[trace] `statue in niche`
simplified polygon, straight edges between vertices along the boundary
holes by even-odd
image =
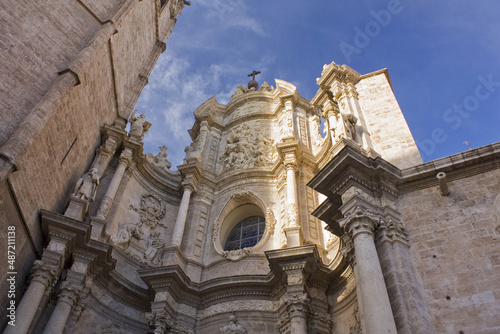
[[[323,142],[323,138],[320,133],[320,120],[319,116],[315,115],[314,116],[310,118],[310,119],[312,138],[313,145],[317,146],[321,146]],[[325,127],[326,129],[326,125],[325,123]]]
[[[74,192],[74,196],[87,201],[94,201],[97,188],[99,184],[99,177],[97,168],[93,168],[81,177],[76,184]]]
[[[222,326],[221,327],[219,333],[222,334],[247,334],[247,332],[246,328],[239,324],[238,323],[234,314],[231,314],[229,318],[229,324]]]
[[[130,119],[131,126],[130,129],[129,133],[129,137],[135,137],[140,139],[141,140],[143,139],[145,134],[147,133],[152,124],[151,123],[146,121],[144,116],[146,115],[142,114],[138,117],[135,116],[137,112],[137,110],[135,110],[132,115]]]
[[[237,88],[235,92],[231,97],[232,99],[243,94],[247,92],[247,89],[240,84],[239,85],[238,83]]]
[[[155,156],[154,157],[152,153],[147,153],[146,156],[147,161],[151,163],[153,166],[158,167],[166,171],[170,169],[172,165],[168,160],[167,158],[167,154],[166,152],[168,148],[164,145],[160,147],[159,147],[161,152],[159,153]]]
[[[353,140],[355,140],[355,125],[357,121],[357,119],[354,115],[350,114],[344,115],[342,113],[342,117],[344,122],[345,130],[345,134],[346,138]]]

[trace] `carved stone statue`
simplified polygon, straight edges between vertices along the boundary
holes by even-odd
[[[146,121],[144,116],[146,115],[142,114],[138,117],[135,116],[137,110],[135,110],[130,119],[131,126],[130,129],[129,136],[139,138],[141,141],[144,137],[144,136],[148,131],[152,124]]]
[[[146,263],[151,265],[155,265],[159,264],[161,260],[162,250],[165,244],[165,243],[161,238],[161,233],[157,231],[152,233],[151,233],[148,244],[148,247],[144,253],[144,259]]]
[[[95,195],[97,190],[97,186],[99,185],[99,177],[97,173],[98,172],[97,168],[93,168],[81,177],[78,181],[75,187],[74,195],[79,198],[88,201],[92,201],[95,199]]]
[[[247,334],[247,332],[246,328],[241,325],[237,323],[236,318],[234,314],[232,314],[229,318],[229,324],[225,325],[220,328],[220,334]]]
[[[146,159],[154,166],[164,170],[168,170],[171,168],[172,164],[168,161],[166,152],[168,148],[164,145],[160,147],[161,152],[159,153],[155,156],[154,157],[152,153],[147,153],[146,155]]]
[[[128,247],[133,231],[135,228],[135,226],[131,224],[120,224],[118,230],[116,234],[112,239],[113,242],[118,245],[126,249]]]
[[[354,115],[350,114],[346,114],[348,115],[343,115],[344,125],[345,123],[346,138],[353,140],[355,140],[355,125],[357,121],[357,119]]]

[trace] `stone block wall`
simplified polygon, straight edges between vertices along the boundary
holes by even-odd
[[[388,74],[386,70],[383,70],[362,76],[361,80],[356,84],[356,88],[359,94],[359,103],[361,107],[368,132],[370,136],[373,147],[377,153],[381,154],[383,158],[400,168],[406,168],[422,163],[422,159],[393,92],[388,79]]]
[[[39,210],[44,209],[62,213],[77,180],[89,168],[100,141],[100,128],[118,119],[124,126],[139,96],[156,61],[163,50],[183,3],[175,0],[168,1],[165,10],[159,12],[159,1],[112,0],[104,2],[96,0],[69,1],[53,0],[43,2],[3,0],[0,14],[2,42],[6,51],[1,57],[3,66],[0,70],[0,107],[3,112],[0,127],[0,172],[2,179],[0,201],[7,211],[0,219],[1,226],[19,225],[17,246],[26,251],[18,252],[17,263],[26,265],[17,267],[19,282],[24,282],[34,259],[39,257],[44,241],[39,221]],[[6,160],[15,163],[17,170],[9,175]],[[6,295],[0,297],[0,305],[4,305]]]
[[[500,169],[449,181],[450,196],[442,196],[437,185],[404,194],[399,201],[404,223],[409,233],[412,254],[417,269],[422,279],[430,311],[437,333],[498,333],[500,329],[500,286],[497,281],[500,276],[500,182]]]
[[[79,51],[83,49],[101,25],[95,17],[76,1],[54,0],[41,2],[32,0],[21,2],[13,0],[3,0],[0,15],[2,26],[1,31],[3,48],[0,72],[2,80],[0,92],[0,107],[2,111],[2,122],[0,134],[0,145],[3,145],[49,89],[58,76],[58,72],[66,69]]]

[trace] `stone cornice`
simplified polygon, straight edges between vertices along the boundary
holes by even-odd
[[[204,308],[221,302],[227,300],[246,298],[251,299],[258,297],[271,300],[276,298],[275,291],[282,291],[274,288],[282,281],[276,279],[275,275],[242,275],[213,279],[203,283],[193,283],[180,267],[175,265],[158,268],[152,268],[140,270],[138,272],[143,280],[147,283],[151,290],[157,292],[163,292],[167,291],[178,301],[199,308],[200,306]]]
[[[139,183],[141,183],[145,188],[153,189],[157,192],[162,193],[166,193],[168,198],[176,198],[180,201],[178,188],[181,182],[181,174],[178,172],[163,173],[159,173],[145,158],[137,166],[136,177]]]
[[[375,212],[383,217],[394,217],[398,221],[397,209],[392,208],[390,203],[383,204],[384,200],[390,202],[400,194],[439,185],[435,174],[442,171],[446,172],[448,180],[454,180],[471,176],[495,169],[500,169],[500,143],[496,143],[402,170],[394,166],[379,156],[371,157],[360,149],[351,145],[347,142],[343,142],[341,146],[336,148],[337,153],[331,161],[309,182],[308,186],[321,193],[327,195],[328,199],[323,203],[312,214],[330,224],[329,229],[332,233],[340,236],[343,232],[337,222],[341,215],[340,211],[343,204],[340,197],[351,187],[357,187],[360,192],[355,201],[360,202],[368,201],[367,208],[371,209],[376,206]],[[370,202],[368,196],[375,202],[382,199],[381,204]],[[404,240],[403,236],[398,239]]]
[[[435,175],[439,172],[445,172],[448,182],[472,176],[496,169],[500,169],[500,141],[489,145],[469,150],[405,169],[401,171],[401,180],[398,185],[398,189],[403,193],[409,192],[430,187],[438,186],[438,180]]]

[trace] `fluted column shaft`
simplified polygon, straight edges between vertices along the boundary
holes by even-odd
[[[56,266],[49,265],[42,261],[36,260],[32,271],[33,275],[32,280],[28,288],[21,301],[16,309],[16,326],[8,326],[4,332],[7,334],[23,334],[27,333],[46,290],[52,288],[56,282],[59,270]]]
[[[118,190],[120,184],[124,174],[126,168],[130,166],[131,160],[131,152],[125,150],[121,155],[119,159],[119,163],[117,168],[109,185],[105,195],[102,201],[97,214],[97,218],[102,219],[106,219]]]
[[[194,189],[191,185],[185,185],[184,190],[176,221],[173,233],[172,240],[172,245],[176,245],[180,246],[182,241],[183,236],[186,222],[188,207],[189,209],[190,198],[192,193]]]

